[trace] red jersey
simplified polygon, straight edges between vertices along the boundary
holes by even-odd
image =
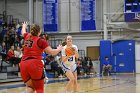
[[[42,57],[42,54],[44,50],[48,45],[48,42],[47,41],[43,39],[38,36],[30,36],[30,34],[29,33],[25,33],[24,36],[24,52],[22,53],[24,53],[22,58],[23,60],[28,58],[31,57],[36,59],[40,59],[41,61]]]
[[[14,50],[10,49],[7,54],[7,58],[6,59],[8,60],[13,57],[15,57],[14,52]]]

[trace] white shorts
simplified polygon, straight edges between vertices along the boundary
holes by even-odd
[[[70,70],[73,72],[75,72],[77,70],[77,66],[76,63],[75,63],[71,65],[67,65],[63,62],[61,62],[61,66],[64,72],[66,72]]]

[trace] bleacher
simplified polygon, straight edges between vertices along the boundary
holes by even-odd
[[[3,61],[2,62],[2,58],[0,54],[0,82],[6,82],[15,81],[19,80],[17,81],[21,80],[20,72],[19,71],[19,67],[17,66],[12,66],[14,65],[7,63],[9,62]],[[1,33],[5,27],[11,26],[9,27],[15,27],[18,23],[19,25],[19,19],[15,18],[11,15],[7,15],[6,11],[3,11],[3,14],[0,14],[0,34],[2,35],[4,34],[1,34]],[[1,44],[3,39],[1,36],[0,43]],[[6,50],[7,51],[8,51],[9,47],[7,45]]]
[[[0,79],[8,79],[19,78],[20,77],[19,74],[19,67],[18,66],[14,67],[12,65],[5,62],[3,62],[3,65],[1,70],[0,71]]]

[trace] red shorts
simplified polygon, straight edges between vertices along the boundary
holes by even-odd
[[[28,59],[30,60],[21,61],[20,64],[20,68],[21,76],[25,84],[29,79],[35,80],[39,80],[44,79],[44,73],[43,69],[44,67],[42,61],[37,59]]]

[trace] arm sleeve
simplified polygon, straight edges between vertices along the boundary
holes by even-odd
[[[28,32],[24,33],[23,37],[25,38],[28,34]]]
[[[49,45],[48,41],[45,40],[41,38],[37,41],[39,42],[37,43],[40,48],[43,49],[44,49],[49,46]]]

